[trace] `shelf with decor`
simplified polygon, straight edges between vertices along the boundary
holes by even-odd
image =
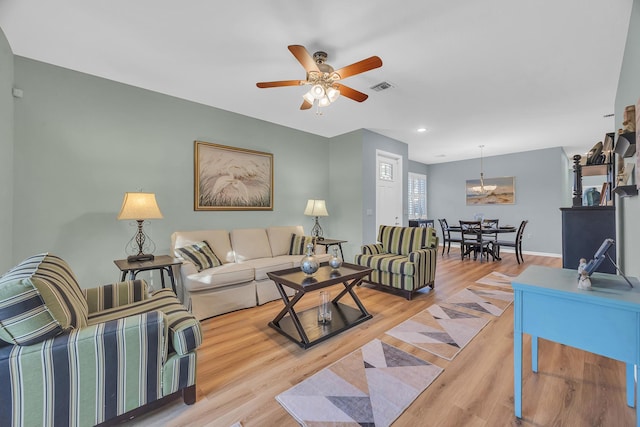
[[[628,163],[623,159],[633,157],[636,153],[636,132],[625,132],[618,134],[614,151],[617,154],[621,157],[622,167],[616,178],[616,185],[613,191],[616,194],[620,197],[638,196],[638,189],[637,184],[628,185],[627,183],[631,177],[634,165],[634,162]]]
[[[573,168],[574,172],[573,207],[584,206],[614,206],[613,187],[615,175],[615,154],[613,150],[614,133],[606,133],[604,142],[599,142],[584,156],[577,155],[573,157],[574,164]],[[598,182],[597,188],[595,188],[596,180],[591,179],[589,184],[585,183],[586,190],[583,191],[583,177],[602,177],[602,181]]]

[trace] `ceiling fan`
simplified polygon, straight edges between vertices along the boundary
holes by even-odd
[[[310,90],[303,95],[303,101],[300,110],[310,109],[317,102],[318,108],[330,105],[341,95],[359,102],[365,101],[369,96],[338,82],[342,79],[368,71],[382,66],[382,60],[377,56],[373,56],[334,71],[330,65],[326,63],[327,53],[322,51],[315,52],[312,57],[303,45],[289,45],[289,50],[306,70],[306,80],[288,80],[256,83],[258,88],[265,88],[289,86],[310,85]]]

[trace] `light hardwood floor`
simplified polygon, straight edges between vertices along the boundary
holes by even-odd
[[[298,426],[297,422],[275,401],[275,396],[372,340],[378,338],[446,369],[394,423],[393,427],[412,426],[635,426],[635,410],[626,406],[624,368],[622,363],[541,339],[539,373],[523,370],[523,420],[513,416],[513,305],[485,328],[450,362],[385,335],[386,331],[434,303],[445,299],[493,271],[515,276],[532,264],[561,267],[561,259],[526,255],[524,265],[517,265],[513,253],[504,253],[503,260],[496,262],[461,261],[457,249],[452,248],[449,255],[439,256],[435,290],[426,290],[411,301],[362,286],[356,292],[373,315],[373,319],[307,350],[303,349],[266,325],[283,306],[280,300],[258,307],[234,312],[203,321],[204,343],[198,352],[197,403],[188,407],[179,400],[136,420],[130,421],[129,425],[214,426],[227,427],[238,421],[245,427]],[[530,367],[530,340],[524,336],[524,367]],[[309,295],[299,302],[300,307],[317,305],[315,295]]]

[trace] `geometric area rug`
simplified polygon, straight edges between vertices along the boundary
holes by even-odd
[[[509,275],[495,271],[494,271],[479,279],[475,282],[477,283],[487,285],[504,287],[511,288],[511,283],[514,278],[514,276]]]
[[[374,340],[277,396],[278,402],[303,426],[311,427],[330,426],[368,426],[372,427],[389,426],[435,379],[444,370],[439,367],[381,341],[375,338]]]
[[[440,303],[431,306],[386,332],[389,335],[448,360],[452,360],[493,318],[500,316],[513,300],[513,293],[511,289],[498,288],[490,286],[474,285],[468,287]]]

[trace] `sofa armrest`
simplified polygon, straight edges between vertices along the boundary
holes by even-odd
[[[409,261],[415,264],[415,271],[418,276],[419,283],[432,283],[435,279],[436,265],[436,261],[438,257],[438,248],[437,247],[421,249],[411,252],[408,256]]]
[[[189,276],[189,275],[198,273],[198,270],[195,264],[191,261],[185,259],[179,258],[182,260],[182,264],[180,266],[180,273],[183,279]]]
[[[105,323],[110,321],[153,312],[160,312],[166,325],[169,349],[168,351],[174,351],[178,354],[185,354],[191,352],[202,344],[202,333],[200,323],[180,302],[171,289],[160,289],[152,293],[150,298],[131,304],[90,314],[88,321],[90,325]]]
[[[0,392],[0,410],[3,425],[53,425],[55,421],[67,425],[95,425],[163,397],[162,380],[163,365],[167,358],[167,333],[164,316],[156,311],[88,326],[29,346],[0,347],[0,376],[3,386]]]
[[[433,243],[426,248],[438,248],[439,242],[439,237],[435,236],[432,240],[431,243]]]
[[[385,253],[384,250],[383,246],[381,243],[363,245],[361,248],[361,253],[364,254],[370,255],[381,254]]]
[[[94,288],[82,289],[88,305],[88,312],[93,313],[114,307],[118,307],[144,300],[148,298],[148,286],[145,280],[132,280],[121,282],[99,286]]]

